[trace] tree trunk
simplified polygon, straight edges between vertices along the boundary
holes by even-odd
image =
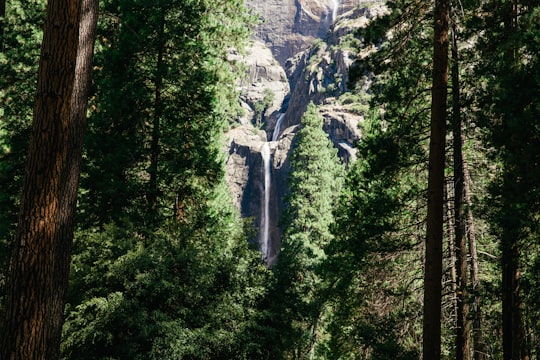
[[[471,284],[470,284],[472,304],[470,309],[473,329],[473,338],[474,360],[487,360],[487,354],[483,338],[482,323],[481,318],[480,295],[479,265],[475,233],[474,220],[473,214],[471,208],[472,203],[471,198],[471,192],[470,185],[471,181],[467,163],[464,159],[463,162],[464,188],[464,196],[466,216],[466,231],[469,247]]]
[[[165,18],[162,17],[160,26],[160,30],[158,34],[158,42],[156,72],[154,83],[154,116],[152,126],[151,150],[149,172],[150,177],[149,182],[149,186],[147,199],[148,203],[148,214],[150,219],[155,218],[155,212],[157,209],[157,203],[159,190],[158,187],[158,172],[160,149],[160,140],[161,134],[160,125],[162,114],[162,110],[163,106],[162,101],[163,73],[163,59],[165,47],[163,40],[165,28]]]
[[[13,360],[40,359],[58,359],[65,296],[68,282],[78,183],[86,110],[86,102],[95,25],[97,0],[84,0],[84,21],[79,22],[81,2],[76,0],[50,0],[47,7],[32,130],[17,232],[11,265],[0,353],[0,358]],[[82,35],[79,43],[79,29]]]
[[[524,211],[527,203],[527,199],[521,199],[515,194],[523,194],[519,181],[520,170],[514,163],[506,163],[503,176],[503,209],[507,211],[501,233],[502,289],[503,356],[503,360],[528,360],[522,316],[520,289],[520,271],[519,258],[520,260],[523,234],[521,219],[525,217]],[[503,22],[507,38],[509,42],[518,30],[518,0],[511,0],[503,3]],[[515,43],[511,42],[512,46],[506,49],[507,69],[509,74],[514,73],[519,65],[518,51]],[[506,116],[519,116],[523,109],[515,107],[511,113]],[[514,151],[522,144],[509,144],[509,151]],[[511,142],[512,137],[508,137]]]
[[[466,226],[465,199],[464,184],[463,153],[462,148],[463,140],[460,93],[459,64],[457,33],[457,26],[454,20],[452,23],[452,99],[453,147],[454,195],[454,216],[456,263],[456,283],[457,316],[455,346],[456,346],[456,360],[470,360],[471,356],[470,335],[469,306],[468,301],[468,276]]]
[[[502,279],[502,309],[503,331],[503,360],[523,360],[528,359],[525,349],[524,330],[522,320],[522,314],[520,294],[520,274],[519,265],[520,247],[518,237],[511,229],[503,229],[502,240],[502,266],[503,270]]]
[[[441,320],[442,270],[442,248],[444,215],[444,176],[447,96],[448,74],[448,38],[449,16],[449,0],[435,0],[433,76],[431,116],[431,128],[429,154],[428,197],[424,287],[423,351],[423,360],[439,360],[441,355]]]
[[[451,290],[451,294],[453,294],[451,301],[452,305],[452,314],[454,318],[454,324],[457,324],[457,301],[456,297],[457,291],[457,285],[456,260],[454,226],[454,218],[451,206],[450,205],[450,200],[452,196],[450,193],[450,189],[447,183],[445,181],[445,191],[446,197],[445,202],[446,206],[445,207],[447,227],[448,249],[448,256],[450,260],[449,266],[450,272]]]

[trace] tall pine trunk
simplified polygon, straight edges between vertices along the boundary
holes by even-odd
[[[158,182],[159,162],[161,134],[161,121],[163,105],[162,99],[163,77],[164,72],[163,68],[165,45],[163,41],[165,28],[165,19],[163,15],[161,21],[158,36],[158,43],[156,69],[154,84],[154,115],[152,123],[151,152],[150,158],[149,175],[150,175],[148,193],[147,199],[148,203],[148,214],[150,219],[154,219],[156,215],[158,195],[159,195]],[[163,14],[166,12],[163,9]]]
[[[446,223],[447,223],[446,227],[447,233],[446,235],[448,239],[448,251],[449,265],[451,288],[451,294],[455,295],[451,297],[451,301],[452,307],[452,314],[454,318],[454,322],[457,323],[457,300],[455,294],[457,293],[457,286],[456,257],[455,246],[454,223],[454,219],[453,208],[450,203],[453,195],[450,190],[448,182],[445,182],[445,192],[446,196],[445,201]]]
[[[468,300],[468,271],[467,254],[466,227],[465,197],[464,184],[465,180],[463,162],[463,137],[461,111],[460,90],[458,45],[457,36],[457,24],[453,20],[452,25],[452,115],[453,141],[453,161],[454,183],[454,224],[456,272],[456,289],[457,315],[455,344],[456,350],[456,360],[470,360],[471,356],[469,307]]]
[[[87,93],[94,37],[97,0],[83,0],[84,6],[77,0],[52,0],[48,2],[38,77],[38,81],[31,137],[17,231],[10,268],[0,350],[0,359],[58,359],[63,315],[63,310],[68,281],[79,175],[87,101]],[[81,5],[85,8],[84,19],[80,23]]]
[[[441,315],[442,277],[442,251],[444,212],[444,182],[446,122],[448,72],[448,40],[449,18],[449,0],[435,0],[433,67],[431,118],[431,127],[429,153],[428,198],[424,285],[423,352],[423,360],[439,360],[441,355]]]
[[[526,348],[522,309],[520,282],[520,270],[519,261],[521,250],[518,219],[512,219],[508,225],[508,228],[503,229],[501,237],[502,257],[502,310],[503,332],[503,360],[528,360]],[[509,208],[517,206],[511,200],[503,204]]]
[[[480,304],[480,292],[481,288],[479,276],[479,265],[476,240],[476,235],[474,223],[474,219],[471,207],[472,205],[470,184],[471,180],[467,162],[463,159],[464,191],[464,196],[466,216],[466,233],[469,247],[471,288],[471,307],[470,311],[472,320],[473,332],[473,338],[474,360],[487,360],[487,353],[483,338],[482,321],[482,314]]]
[[[507,160],[504,165],[502,202],[504,219],[502,223],[501,239],[502,285],[502,314],[503,336],[503,360],[528,360],[526,348],[522,312],[520,281],[520,260],[523,235],[522,220],[525,216],[524,211],[527,200],[515,195],[523,193],[519,183],[521,171],[517,165]],[[510,44],[505,51],[507,62],[506,66],[508,74],[515,73],[519,64],[518,51],[512,38],[518,30],[518,0],[511,0],[503,3],[502,19],[504,24],[505,36]],[[505,116],[523,117],[523,109],[514,107]],[[517,153],[519,148],[523,144],[512,144],[513,138],[509,136],[510,143],[507,147],[508,151]]]

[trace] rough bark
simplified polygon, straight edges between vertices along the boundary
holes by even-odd
[[[164,55],[165,47],[164,41],[165,23],[165,18],[162,16],[158,38],[157,60],[156,67],[156,77],[154,81],[154,115],[152,123],[151,151],[150,160],[149,173],[150,177],[149,182],[148,197],[147,195],[149,217],[154,218],[156,209],[159,191],[158,186],[158,180],[159,158],[160,153],[161,121],[163,105],[162,99]]]
[[[473,332],[473,354],[474,360],[487,360],[487,353],[483,338],[481,307],[480,306],[480,291],[481,286],[479,276],[479,265],[475,232],[474,219],[471,207],[472,205],[470,183],[471,185],[471,180],[467,162],[463,159],[464,191],[464,196],[466,216],[466,234],[468,242],[470,261],[470,275],[471,281],[470,285],[471,293],[471,306],[470,311],[472,320]]]
[[[50,0],[48,3],[39,69],[32,129],[17,231],[12,258],[0,348],[0,359],[58,359],[65,297],[68,281],[76,202],[86,109],[86,102],[95,25],[95,20],[80,22],[81,0]],[[97,0],[84,0],[86,14],[97,14]],[[79,43],[79,25],[82,39]],[[79,44],[82,50],[78,58]]]
[[[444,177],[447,97],[448,73],[448,40],[449,18],[449,0],[435,0],[433,67],[431,118],[431,127],[429,151],[428,198],[424,285],[423,351],[423,359],[428,360],[440,359],[441,353],[441,315],[442,277],[442,251],[444,212]]]
[[[457,315],[455,344],[456,350],[456,360],[470,360],[471,356],[471,350],[470,337],[471,327],[469,317],[468,290],[468,275],[465,202],[464,182],[463,151],[463,137],[461,111],[460,90],[458,44],[457,39],[457,26],[454,20],[452,24],[452,113],[453,151],[454,193],[454,230],[455,242],[456,278],[457,282],[456,287]]]
[[[446,221],[447,225],[446,227],[447,231],[448,245],[448,256],[450,260],[449,266],[451,287],[451,294],[453,294],[451,301],[453,310],[452,314],[454,318],[454,323],[457,323],[457,300],[455,295],[457,292],[457,284],[456,261],[454,226],[454,218],[452,208],[450,205],[450,200],[454,194],[449,193],[451,189],[445,181],[445,192],[446,196],[445,201],[446,207],[445,205]]]
[[[524,329],[522,319],[522,306],[520,292],[520,279],[519,258],[521,250],[518,239],[520,237],[511,229],[504,229],[501,240],[502,246],[502,268],[503,272],[502,277],[502,310],[503,332],[503,360],[524,360],[528,359],[527,353],[525,348]]]
[[[522,313],[522,308],[520,282],[520,261],[523,233],[521,219],[526,216],[522,213],[525,208],[523,204],[527,203],[526,199],[521,199],[514,194],[523,194],[518,178],[521,170],[511,163],[506,163],[503,178],[503,209],[508,212],[501,231],[501,237],[502,287],[502,315],[503,337],[503,360],[528,360],[526,347]],[[518,29],[518,0],[511,0],[503,4],[503,20],[506,38],[510,41]],[[516,46],[513,42],[506,50],[507,68],[508,73],[512,74],[519,65],[518,52]],[[508,116],[518,116],[522,112],[522,108],[514,108]],[[510,144],[508,151],[514,151],[522,144]]]

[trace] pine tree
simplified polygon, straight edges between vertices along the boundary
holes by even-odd
[[[290,195],[286,199],[287,209],[283,219],[284,230],[281,251],[274,269],[276,276],[276,288],[271,295],[280,297],[281,301],[272,305],[272,311],[278,319],[287,314],[282,320],[285,324],[278,330],[283,341],[283,352],[302,359],[321,358],[321,353],[319,348],[325,329],[325,305],[320,294],[322,283],[318,268],[325,257],[325,248],[332,238],[329,227],[333,222],[332,210],[340,190],[344,170],[337,156],[337,151],[322,128],[322,119],[315,104],[310,103],[302,119],[301,128],[295,136],[295,144],[291,156],[291,172],[289,176]]]
[[[29,2],[9,1],[6,5],[6,15],[4,19],[3,46],[0,56],[0,113],[1,120],[0,125],[0,263],[1,273],[5,272],[10,254],[12,240],[15,233],[19,203],[31,125],[35,85],[37,81],[37,65],[36,58],[39,54],[41,42],[45,5],[45,1]],[[0,275],[0,286],[4,286],[4,278]]]
[[[138,2],[114,0],[106,3],[106,11],[115,15],[107,19],[101,32],[103,50],[97,56],[97,87],[94,110],[89,121],[88,152],[89,163],[85,171],[88,175],[83,178],[83,187],[88,192],[81,205],[86,215],[84,220],[89,225],[120,222],[127,218],[143,223],[174,216],[173,212],[189,203],[198,186],[210,186],[223,172],[218,158],[221,151],[219,141],[228,119],[235,116],[235,89],[218,84],[235,81],[225,52],[232,46],[241,46],[247,35],[246,23],[248,18],[241,2],[224,2],[222,6],[204,1],[146,1]]]
[[[503,359],[528,359],[531,355],[531,348],[526,339],[525,303],[523,302],[522,279],[528,272],[528,261],[524,261],[523,249],[527,247],[527,252],[536,253],[534,224],[538,211],[539,202],[537,185],[538,174],[534,165],[538,160],[539,137],[537,124],[538,112],[538,96],[540,85],[538,78],[538,5],[527,1],[496,1],[485,4],[486,15],[474,23],[491,29],[489,36],[481,36],[478,43],[481,59],[476,69],[476,76],[484,84],[476,90],[484,112],[477,115],[486,132],[486,143],[491,146],[491,159],[499,168],[490,190],[490,220],[493,232],[500,240],[502,283],[502,305]]]
[[[384,16],[373,20],[366,29],[358,33],[364,46],[380,44],[377,51],[357,61],[351,69],[351,76],[359,82],[357,91],[364,91],[362,77],[372,79],[370,111],[361,125],[362,138],[358,145],[357,161],[349,172],[336,217],[336,224],[333,231],[335,238],[330,244],[325,269],[331,285],[327,292],[334,297],[331,303],[334,310],[330,327],[329,358],[346,355],[352,358],[380,358],[411,359],[418,358],[422,344],[418,339],[421,329],[421,292],[422,245],[425,229],[425,202],[425,194],[429,120],[431,66],[429,49],[432,42],[432,24],[427,22],[432,12],[429,4],[404,1],[388,2],[390,11]],[[386,37],[391,28],[392,38]]]
[[[257,341],[250,333],[259,302],[265,292],[266,270],[260,262],[260,255],[256,249],[250,249],[236,210],[233,206],[224,181],[213,190],[209,190],[199,201],[198,208],[186,208],[182,223],[171,218],[143,236],[137,224],[105,225],[103,230],[80,231],[76,240],[68,310],[63,332],[62,359],[98,359],[115,358],[138,359],[238,359],[249,358],[250,345]]]
[[[88,160],[83,179],[81,210],[83,215],[74,250],[74,275],[71,283],[67,318],[62,346],[62,357],[75,359],[118,358],[138,359],[185,358],[197,359],[220,358],[226,359],[247,358],[255,341],[251,334],[255,309],[262,294],[266,271],[260,262],[259,254],[249,247],[243,226],[225,189],[221,136],[228,119],[235,116],[237,96],[234,88],[226,85],[236,81],[226,54],[233,47],[241,48],[247,37],[246,22],[249,18],[241,1],[134,1],[112,0],[105,3],[105,14],[100,27],[95,77],[96,85],[92,103],[86,156]]]
[[[423,359],[433,360],[441,358],[441,314],[443,245],[443,232],[444,182],[446,130],[447,87],[448,83],[448,61],[449,1],[445,0],[435,1],[433,71],[430,144],[429,158],[428,197],[425,265],[424,272],[424,310],[423,343]]]
[[[5,315],[2,331],[1,357],[13,359],[42,358],[58,358],[65,297],[67,288],[74,224],[86,105],[86,83],[89,79],[93,40],[93,31],[87,32],[87,24],[81,27],[85,42],[81,42],[86,53],[82,53],[79,48],[80,2],[48,1],[38,79],[33,124],[17,233],[11,264]],[[95,23],[95,17],[89,21]]]

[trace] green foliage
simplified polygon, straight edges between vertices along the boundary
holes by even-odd
[[[28,143],[34,98],[35,85],[37,81],[37,60],[39,56],[45,5],[45,1],[6,1],[6,16],[2,24],[4,28],[0,56],[0,211],[0,290],[5,282],[3,274],[10,256],[10,243],[14,234],[19,206],[18,205],[24,171],[24,164]]]
[[[95,56],[94,91],[90,107],[85,156],[86,164],[82,174],[79,211],[80,225],[76,240],[62,351],[64,359],[151,359],[174,358],[207,359],[245,359],[254,340],[251,331],[267,274],[256,251],[249,248],[242,223],[237,219],[225,186],[221,137],[229,118],[237,114],[237,95],[235,89],[227,85],[236,82],[232,67],[227,60],[227,52],[232,47],[241,48],[246,37],[250,20],[242,1],[145,1],[112,0],[103,2]],[[154,195],[158,206],[150,206]]]
[[[99,41],[94,75],[96,90],[88,125],[86,164],[81,184],[86,195],[81,202],[81,219],[89,225],[120,221],[124,217],[146,221],[148,217],[172,216],[174,204],[182,206],[190,202],[198,187],[206,188],[222,176],[220,139],[228,119],[237,113],[236,91],[231,87],[223,85],[235,82],[231,66],[226,58],[228,48],[235,46],[240,47],[247,36],[246,24],[249,19],[245,9],[240,1],[225,1],[220,5],[204,1],[151,1],[134,3],[130,1],[112,0],[105,3],[98,37]],[[147,213],[149,203],[156,195],[159,215]],[[147,180],[153,176],[158,180],[155,185]]]
[[[524,336],[516,346],[529,352],[529,356],[538,356],[539,343],[537,339],[539,314],[537,305],[526,290],[534,293],[536,257],[540,249],[538,245],[538,215],[540,211],[540,190],[538,186],[540,174],[536,165],[540,159],[538,149],[540,145],[540,129],[538,125],[540,90],[539,54],[540,50],[540,6],[529,2],[518,2],[513,5],[505,3],[494,5],[489,1],[485,6],[486,16],[473,18],[469,25],[480,33],[477,49],[479,53],[474,75],[481,86],[476,87],[474,94],[483,112],[477,112],[477,120],[484,133],[484,142],[489,150],[489,159],[496,165],[486,201],[488,206],[486,217],[491,226],[492,234],[498,238],[501,254],[499,271],[514,267],[521,275],[526,288],[511,295],[519,304],[521,296],[525,299],[522,308]],[[496,294],[502,294],[503,299],[509,299],[508,289],[504,282],[508,275],[503,275],[501,289],[493,289]],[[516,340],[515,328],[510,329],[508,323],[503,323],[503,334],[508,334]],[[491,30],[489,36],[481,32],[481,26],[488,26]],[[517,305],[503,303],[503,313]],[[505,357],[514,355],[505,353]]]
[[[370,111],[370,105],[371,95],[365,92],[361,91],[357,91],[353,92],[347,92],[340,95],[338,99],[339,103],[350,112],[355,114],[362,115],[368,115]]]
[[[417,221],[422,218],[421,181],[414,172],[417,166],[405,166],[411,160],[408,148],[399,146],[400,129],[383,127],[383,123],[379,117],[373,117],[363,126],[363,139],[358,148],[359,159],[351,168],[336,213],[336,221],[333,231],[335,238],[327,247],[328,258],[324,264],[325,275],[330,286],[327,290],[334,310],[330,327],[332,337],[328,344],[328,356],[337,358],[362,357],[383,359],[388,357],[408,359],[417,357],[419,324],[416,320],[420,315],[419,295],[421,272],[416,246],[422,235],[423,225]]]
[[[237,68],[226,59],[231,47],[241,50],[253,21],[241,0],[105,0],[101,5],[79,204],[79,227],[76,237],[62,346],[62,359],[417,359],[420,353],[423,221],[425,217],[426,159],[430,96],[432,29],[430,3],[405,0],[387,1],[390,11],[353,36],[347,35],[331,51],[374,44],[379,50],[355,62],[349,72],[351,91],[337,97],[336,104],[365,117],[356,162],[345,176],[334,149],[322,129],[322,121],[315,106],[307,107],[291,158],[290,191],[283,221],[282,251],[272,272],[262,266],[259,254],[248,246],[246,226],[238,219],[223,181],[222,132],[240,113],[235,86]],[[540,266],[538,232],[540,205],[540,125],[540,7],[532,1],[514,1],[516,12],[510,20],[507,1],[486,1],[480,5],[464,0],[457,22],[463,39],[474,45],[461,47],[463,118],[467,123],[465,157],[469,159],[474,187],[473,211],[488,223],[477,222],[482,287],[473,291],[480,295],[484,335],[490,357],[499,358],[501,351],[501,274],[508,250],[517,250],[527,348],[531,357],[538,356]],[[0,267],[5,268],[14,228],[31,118],[45,0],[7,2],[0,67]],[[307,73],[326,81],[319,91],[338,92],[344,80],[322,55],[326,43],[318,39],[312,46]],[[444,296],[443,356],[453,357],[452,296]],[[262,100],[253,105],[256,121],[262,124],[264,113],[273,103],[275,95],[267,89]],[[156,208],[149,206],[155,194]]]
[[[292,169],[289,180],[289,185],[291,194],[287,200],[288,207],[284,222],[286,226],[285,234],[297,235],[301,234],[312,238],[312,245],[321,248],[331,237],[328,228],[333,219],[331,213],[334,203],[334,198],[341,188],[341,179],[343,175],[343,169],[337,162],[337,151],[322,129],[322,118],[318,113],[318,109],[310,102],[302,120],[302,127],[296,136],[296,142],[291,157],[291,165]]]
[[[261,127],[266,110],[272,105],[275,98],[275,95],[271,89],[265,89],[263,93],[264,96],[262,100],[253,104],[254,116],[254,124]]]
[[[328,248],[327,275],[332,285],[327,292],[336,300],[330,330],[332,337],[328,346],[329,358],[407,358],[419,351],[417,310],[421,306],[417,290],[421,288],[420,274],[412,269],[421,269],[420,248],[415,249],[423,240],[425,169],[425,156],[429,103],[431,22],[425,22],[431,14],[428,3],[420,4],[408,1],[392,1],[387,3],[391,11],[357,33],[363,42],[378,45],[379,51],[355,63],[350,73],[353,83],[375,74],[371,104],[377,114],[362,126],[363,134],[358,153],[359,160],[351,169],[336,218],[335,238]],[[485,223],[476,220],[478,245],[484,255],[480,257],[481,286],[473,292],[480,297],[484,320],[484,341],[490,345],[488,351],[491,356],[500,357],[501,306],[499,297],[501,268],[494,259],[507,248],[523,249],[519,267],[528,291],[533,291],[537,279],[533,275],[537,250],[538,180],[534,164],[538,163],[538,130],[533,118],[538,118],[538,9],[526,0],[511,6],[504,2],[486,2],[478,12],[478,4],[464,2],[457,21],[468,21],[459,42],[462,85],[462,116],[467,127],[466,157],[470,162],[475,193],[473,211],[491,222],[492,234],[487,234]],[[444,355],[453,356],[453,312],[443,311]],[[538,316],[534,301],[527,295],[524,310],[527,334],[535,333]],[[476,47],[461,47],[461,39],[469,39]],[[362,103],[349,95],[342,99],[343,103]],[[527,338],[527,349],[537,348],[532,336]],[[485,194],[487,181],[492,181],[490,196]],[[501,250],[496,248],[497,236],[503,245]],[[443,305],[451,304],[452,298],[443,298]],[[516,28],[509,33],[509,23]],[[452,266],[446,258],[444,266]],[[391,39],[386,37],[391,29]]]
[[[272,295],[280,299],[279,303],[270,304],[271,313],[276,317],[272,326],[277,327],[282,343],[275,345],[275,351],[284,358],[322,358],[318,348],[324,336],[326,309],[320,295],[322,280],[317,272],[320,264],[325,257],[324,248],[332,238],[329,228],[333,221],[332,211],[341,187],[344,170],[337,157],[337,151],[322,129],[322,118],[314,104],[310,103],[302,119],[302,126],[296,136],[296,142],[291,157],[291,171],[289,180],[290,194],[286,200],[288,206],[283,218],[284,233],[279,258],[274,270],[276,278]]]
[[[41,37],[41,26],[44,16],[44,1],[23,2],[17,1],[8,1],[6,8],[6,17],[4,23],[3,50],[0,54],[0,116],[0,183],[1,187],[0,196],[0,238],[4,239],[8,237],[13,228],[18,207],[17,200],[20,190],[31,120],[37,71],[37,64],[36,60],[39,56]]]
[[[424,234],[425,205],[424,191],[427,181],[427,145],[430,101],[431,49],[430,23],[422,22],[431,9],[426,5],[419,6],[407,1],[389,2],[390,13],[373,21],[358,33],[363,43],[371,42],[380,45],[380,49],[367,57],[356,61],[349,75],[353,82],[349,86],[355,90],[338,98],[346,106],[357,106],[367,119],[361,124],[362,138],[358,145],[357,162],[351,166],[335,215],[335,225],[331,228],[334,238],[327,248],[328,257],[323,265],[324,275],[329,286],[326,291],[332,311],[329,327],[330,336],[326,346],[326,358],[347,359],[355,358],[378,359],[416,359],[420,354],[422,269],[422,245]],[[374,79],[368,95],[363,84],[368,77]],[[391,28],[392,36],[389,40],[386,35]]]
[[[245,343],[254,341],[247,330],[251,327],[257,305],[265,290],[266,271],[260,262],[258,252],[249,248],[239,220],[234,218],[228,197],[222,189],[209,199],[196,216],[204,216],[203,222],[191,221],[184,223],[169,221],[149,235],[142,232],[134,225],[107,225],[102,230],[90,229],[78,233],[73,259],[72,276],[62,348],[63,359],[160,359],[164,358],[217,359],[245,359]]]

